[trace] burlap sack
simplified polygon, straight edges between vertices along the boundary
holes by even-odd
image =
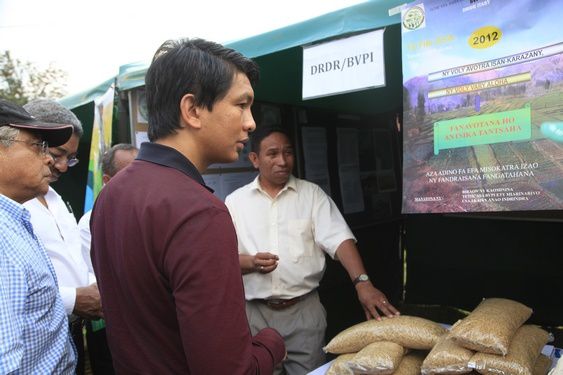
[[[418,317],[401,315],[393,318],[383,318],[379,321],[375,320],[371,320],[360,323],[346,329],[335,336],[323,349],[324,351],[336,354],[358,352],[369,344],[378,341],[390,341],[398,344],[406,348],[415,349],[430,350],[447,330],[439,324],[423,318]]]

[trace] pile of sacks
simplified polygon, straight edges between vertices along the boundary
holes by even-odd
[[[551,359],[541,354],[542,349],[552,338],[548,332],[534,325],[524,324],[532,314],[532,309],[516,301],[498,298],[484,299],[466,318],[459,321],[453,326],[448,334],[442,337],[423,362],[420,372],[425,375],[434,374],[462,374],[474,372],[484,374],[529,375],[545,375],[551,366]]]
[[[449,331],[441,325],[427,319],[411,316],[400,316],[393,318],[384,318],[380,321],[372,320],[357,324],[339,333],[323,349],[328,353],[339,354],[325,375],[382,374],[417,375],[444,374],[464,374],[473,373],[503,375],[545,375],[551,366],[551,360],[540,353],[543,347],[553,337],[537,326],[524,324],[532,314],[532,310],[519,302],[506,299],[491,298],[484,300],[465,318],[457,322]]]
[[[326,374],[331,375],[376,374],[419,374],[422,362],[429,350],[433,348],[441,337],[445,335],[447,331],[442,325],[420,317],[402,315],[392,318],[384,318],[380,321],[374,320],[366,321],[353,326],[337,334],[323,349],[326,353],[340,354],[332,364]]]

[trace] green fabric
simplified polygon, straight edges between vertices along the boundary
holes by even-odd
[[[93,101],[98,97],[106,93],[111,84],[115,83],[116,77],[112,77],[95,87],[86,90],[77,94],[71,95],[58,100],[61,104],[67,108],[72,109],[79,107]]]

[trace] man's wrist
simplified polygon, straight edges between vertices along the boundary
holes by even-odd
[[[355,286],[360,283],[366,282],[370,280],[368,275],[364,273],[360,274],[353,280],[353,285]]]

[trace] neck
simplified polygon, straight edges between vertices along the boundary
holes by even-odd
[[[259,178],[259,182],[261,187],[271,198],[275,198],[279,193],[285,186],[287,184],[287,180],[284,184],[279,185],[277,184],[271,184],[264,180],[260,174]]]
[[[179,133],[160,139],[156,140],[155,143],[170,147],[178,151],[189,160],[196,168],[201,174],[206,170],[209,164],[200,156],[203,155],[199,152],[198,145],[191,137],[181,136],[180,131]]]
[[[44,195],[41,195],[37,196],[37,198],[41,204],[48,208],[48,204],[47,203]]]

